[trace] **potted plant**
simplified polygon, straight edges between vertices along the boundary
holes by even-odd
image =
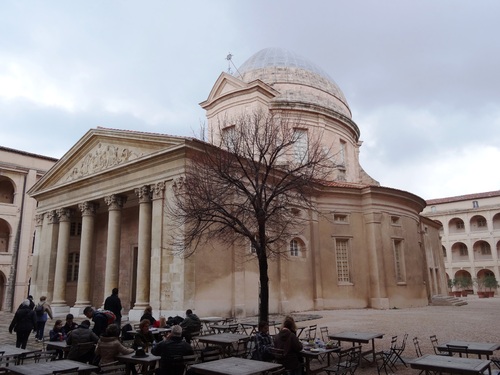
[[[452,291],[453,285],[453,279],[447,279],[448,291],[449,296],[453,296],[454,295]]]
[[[499,287],[499,283],[498,282],[493,274],[492,274],[485,276],[485,288],[489,289],[488,291],[489,297],[493,297],[496,289]]]
[[[479,278],[476,278],[474,281],[477,287],[477,294],[479,298],[486,298],[489,296],[487,292],[485,290],[485,278],[483,277]]]
[[[468,291],[472,286],[472,280],[470,277],[462,276],[459,278],[459,282],[462,290],[462,297],[466,297],[468,293]]]
[[[455,278],[451,280],[451,283],[454,290],[453,293],[455,297],[461,297],[461,292],[462,294],[460,283],[458,278]]]

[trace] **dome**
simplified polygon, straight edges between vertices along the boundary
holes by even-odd
[[[279,102],[288,102],[309,104],[320,106],[338,113],[351,119],[351,113],[345,97],[339,87],[325,71],[301,56],[293,52],[280,48],[266,48],[256,53],[240,66],[237,72],[243,81],[250,82],[259,79],[279,91],[281,95],[275,99]]]

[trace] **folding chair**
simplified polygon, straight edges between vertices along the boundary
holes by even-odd
[[[306,330],[306,339],[308,340],[315,339],[316,337],[317,325],[310,325]]]
[[[199,340],[200,332],[198,331],[199,332],[195,332],[191,333],[191,344],[194,350],[200,350]]]
[[[273,348],[269,348],[269,353],[274,357],[273,362],[278,363],[282,363],[284,359],[284,351],[283,349]]]
[[[404,351],[406,346],[406,342],[408,337],[408,333],[405,333],[401,345],[397,345],[397,341],[393,347],[391,344],[391,350],[390,348],[391,353],[390,356],[391,356],[390,360],[391,366],[389,367],[395,367],[396,363],[398,360],[402,362],[403,363],[405,367],[408,367],[406,363],[401,356],[401,355]]]
[[[417,337],[414,337],[413,340],[414,345],[417,357],[421,357],[422,356],[422,352],[420,346],[419,341]]]
[[[35,360],[35,362],[44,362],[55,361],[57,358],[58,354],[56,350],[48,350],[40,352]]]
[[[457,345],[447,345],[447,347],[449,351],[449,355],[452,356],[453,356],[454,353],[458,353],[461,358],[463,353],[468,359],[468,348],[467,346]]]
[[[190,355],[184,355],[182,358],[183,363],[185,368],[185,371],[189,370],[190,366],[197,363],[199,359],[198,355],[194,354]]]
[[[123,364],[117,361],[113,361],[115,362],[110,362],[99,366],[100,369],[98,373],[101,374],[124,374],[126,371],[126,364]]]
[[[320,330],[322,341],[326,343],[328,340],[329,342],[328,333],[328,327],[324,326],[325,327],[320,327]]]
[[[390,348],[387,350],[383,350],[382,352],[387,358],[385,366],[389,366],[390,369],[394,371],[396,370],[395,364],[394,363],[397,358],[395,358],[395,350],[397,346],[397,337],[399,336],[392,336],[391,341]]]
[[[277,368],[279,369],[272,370],[265,372],[265,375],[285,375],[287,373],[285,368],[283,366],[281,367]]]
[[[439,343],[437,338],[436,335],[431,335],[430,338],[431,342],[433,346],[434,351],[436,355],[449,356],[451,355],[449,351],[445,350],[442,350],[438,348]]]
[[[500,370],[500,357],[491,357],[490,359],[492,363],[494,363]]]
[[[202,362],[207,362],[216,360],[220,359],[220,357],[221,353],[219,348],[212,347],[212,348],[205,349],[201,352],[201,356],[200,357]]]
[[[359,344],[358,346],[354,346],[344,350],[341,350],[338,354],[338,360],[336,364],[332,366],[328,367],[323,370],[328,374],[333,374],[337,375],[344,374],[354,374],[354,373],[359,365],[361,358],[361,347]]]
[[[248,359],[249,357],[249,349],[250,337],[246,337],[241,339],[237,342],[235,349],[234,347],[230,354],[231,354],[232,357],[238,357]]]
[[[39,362],[40,354],[41,356],[42,350],[40,349],[21,354],[18,358],[19,362],[20,365],[33,362]]]

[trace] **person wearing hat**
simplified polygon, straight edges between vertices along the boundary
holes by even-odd
[[[152,355],[161,356],[159,370],[156,374],[163,374],[182,375],[184,370],[184,366],[182,362],[175,362],[173,358],[194,354],[193,349],[190,344],[183,340],[182,335],[182,328],[178,325],[174,325],[170,333],[159,343],[151,351]]]
[[[16,331],[16,347],[24,349],[26,348],[27,342],[31,331],[36,331],[37,320],[35,312],[30,307],[30,301],[27,299],[21,303],[21,305],[16,312],[11,323],[9,327],[9,331],[11,334]]]

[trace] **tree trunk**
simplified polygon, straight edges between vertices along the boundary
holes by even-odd
[[[260,287],[260,292],[259,317],[259,321],[269,321],[269,289],[268,266],[268,260],[266,254],[261,254],[259,257],[259,265]]]

